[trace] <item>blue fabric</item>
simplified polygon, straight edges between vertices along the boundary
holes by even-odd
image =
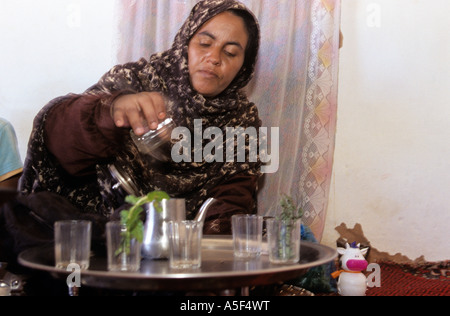
[[[318,242],[314,235],[312,231],[309,227],[302,224],[301,229],[301,239],[307,241],[315,243],[319,243]]]
[[[330,262],[330,263],[320,266],[312,268],[303,276],[296,280],[292,280],[290,283],[310,291],[313,293],[326,293],[337,292],[337,288],[336,281],[331,276],[332,272],[336,271],[336,268],[334,262]],[[302,225],[301,230],[301,239],[308,242],[318,243],[311,229],[307,225]]]
[[[17,140],[15,132],[12,126],[9,122],[5,120],[0,118],[0,177],[10,172],[23,168],[23,164],[21,160],[20,155],[18,151]]]

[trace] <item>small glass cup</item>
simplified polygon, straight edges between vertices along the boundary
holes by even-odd
[[[297,264],[300,260],[301,227],[302,219],[292,220],[288,220],[268,219],[267,221],[268,244],[269,258],[270,262],[276,264]]]
[[[56,268],[66,270],[70,264],[78,264],[81,270],[86,270],[89,268],[90,260],[91,241],[92,229],[92,222],[88,221],[57,221],[54,225],[55,247],[55,264]]]
[[[262,239],[263,217],[255,215],[234,215],[232,218],[232,228],[234,248],[234,256],[241,259],[252,259],[256,258],[260,256],[262,251]]]
[[[4,297],[11,296],[11,286],[9,284],[2,280],[0,280],[0,297]]]
[[[197,269],[201,267],[201,242],[203,234],[203,224],[196,221],[170,221],[169,224],[170,259],[170,267],[173,269]]]
[[[170,146],[171,140],[171,135],[173,130],[175,126],[173,119],[169,118],[159,124],[157,130],[152,130],[145,134],[141,136],[137,136],[133,131],[130,132],[131,136],[139,151],[144,154],[149,155],[160,161],[165,162],[170,161],[171,157],[171,150]]]
[[[140,270],[141,258],[141,243],[133,237],[128,244],[123,235],[126,229],[119,221],[116,222],[109,222],[106,226],[107,250],[108,266],[108,270],[114,272],[136,272]]]

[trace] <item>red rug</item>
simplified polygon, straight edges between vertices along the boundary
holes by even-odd
[[[380,263],[381,269],[381,287],[377,288],[369,288],[367,292],[367,296],[450,296],[450,261],[438,264],[431,264],[419,267],[415,267],[390,263]]]

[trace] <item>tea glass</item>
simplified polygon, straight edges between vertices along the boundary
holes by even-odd
[[[91,237],[92,233],[92,222],[88,221],[78,221],[75,220],[71,221],[57,221],[54,225],[55,249],[55,268],[67,270],[71,265],[75,264],[81,270],[88,270],[90,263]]]
[[[234,251],[234,257],[242,259],[254,259],[260,256],[262,251],[262,239],[263,217],[255,215],[234,215],[232,218],[232,228]]]
[[[195,221],[171,221],[169,224],[170,257],[170,267],[173,269],[197,269],[201,267],[201,243],[203,232],[203,223]]]
[[[114,272],[136,272],[140,270],[141,258],[141,243],[132,237],[129,241],[124,237],[124,233],[126,233],[126,227],[119,222],[109,222],[106,226],[108,270]]]

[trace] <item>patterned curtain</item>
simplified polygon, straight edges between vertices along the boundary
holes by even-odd
[[[258,105],[264,127],[280,127],[279,156],[279,168],[277,173],[267,173],[260,184],[259,203],[259,212],[264,215],[274,214],[280,195],[287,194],[297,198],[305,210],[304,223],[310,227],[317,239],[321,240],[325,222],[332,171],[336,127],[338,59],[339,55],[340,0],[241,0],[255,13],[261,25],[262,37],[262,45],[256,74],[248,89],[250,100]],[[169,48],[177,32],[193,7],[199,0],[118,0],[119,24],[119,42],[118,61],[122,63],[135,60]],[[269,144],[269,148],[279,144]]]

